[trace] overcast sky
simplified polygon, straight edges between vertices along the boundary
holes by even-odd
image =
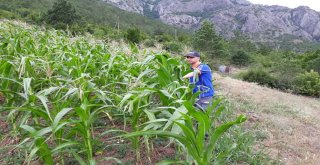
[[[286,6],[290,8],[294,8],[300,6],[307,6],[317,11],[320,11],[320,0],[247,0],[255,4],[271,5],[275,5]]]

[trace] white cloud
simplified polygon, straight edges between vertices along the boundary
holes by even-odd
[[[320,1],[318,0],[304,0],[300,1],[296,0],[247,0],[255,4],[271,5],[275,5],[286,6],[290,8],[295,8],[299,6],[306,6],[310,7],[310,8],[320,12]]]

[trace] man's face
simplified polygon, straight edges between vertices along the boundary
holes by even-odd
[[[187,56],[185,57],[188,63],[192,65],[193,64],[199,61],[201,59],[199,57]]]

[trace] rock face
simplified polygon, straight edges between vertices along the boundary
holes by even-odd
[[[122,9],[125,10],[142,14],[152,18],[159,19],[165,23],[185,28],[197,28],[202,23],[200,22],[206,19],[212,21],[220,34],[227,38],[233,37],[235,31],[241,31],[249,35],[254,41],[272,41],[273,39],[280,38],[285,36],[297,39],[304,39],[320,41],[320,13],[304,6],[293,9],[280,6],[271,6],[255,5],[245,0],[104,0],[104,1]]]

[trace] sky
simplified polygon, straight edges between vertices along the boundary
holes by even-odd
[[[300,6],[307,6],[314,10],[319,11],[320,13],[320,0],[247,0],[254,4],[271,5],[276,5],[285,6],[290,8],[294,8]]]

